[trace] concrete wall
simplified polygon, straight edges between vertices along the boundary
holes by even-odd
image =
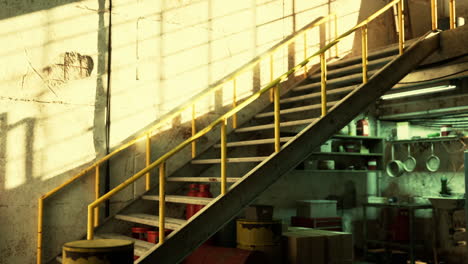
[[[107,78],[105,68],[107,14],[105,1],[4,1],[0,3],[0,38],[2,45],[0,61],[0,231],[2,238],[0,244],[0,263],[35,263],[36,239],[37,199],[43,194],[62,183],[97,156],[105,153],[104,124],[101,117]],[[68,198],[58,195],[55,199],[46,201],[45,221],[44,226],[49,232],[45,234],[45,253],[51,258],[51,245],[77,238],[74,230],[84,228],[85,214],[85,203],[92,200],[92,182],[85,180],[71,186]]]
[[[231,1],[213,0],[183,1],[113,0],[111,23],[108,0],[57,1],[6,1],[0,3],[0,39],[3,44],[0,59],[1,92],[0,117],[0,232],[4,238],[0,243],[0,263],[35,263],[37,198],[71,177],[95,159],[149,125],[169,110],[320,15],[336,11],[339,17],[339,33],[344,32],[366,14],[382,6],[386,1],[365,0],[358,4],[356,0],[318,1],[287,0],[265,1]],[[63,242],[80,238],[84,232],[85,218],[85,207],[93,198],[93,179],[88,176],[46,201],[44,232],[45,247],[44,260],[55,256]],[[142,161],[141,148],[125,157],[125,162],[114,162],[111,186],[117,184],[141,168]],[[240,98],[247,96],[256,86],[267,83],[270,78],[267,61],[261,65],[256,77],[259,81],[252,81],[252,71],[238,80]],[[204,115],[209,111],[217,110],[216,105],[230,104],[230,91],[209,98],[197,108],[198,115]],[[283,73],[288,66],[288,51],[284,50],[275,55],[275,74]],[[372,38],[383,40],[370,47],[389,43],[387,28],[382,22]],[[353,50],[355,40],[351,37],[340,44],[340,54],[344,55]],[[311,50],[317,48],[318,32],[313,30],[309,36]],[[296,45],[295,59],[303,59],[302,44]],[[190,112],[182,114],[180,123],[189,120]],[[183,129],[173,133],[185,138],[187,130]],[[111,75],[108,76],[108,52],[112,54],[110,63]],[[131,193],[115,202],[126,201]],[[108,38],[110,22],[112,31],[110,42]],[[163,130],[171,129],[172,124],[168,124]],[[110,109],[105,108],[109,99]],[[110,110],[110,119],[105,116]]]

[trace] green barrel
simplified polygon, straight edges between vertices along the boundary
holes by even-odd
[[[129,240],[107,239],[97,239],[95,240],[82,240],[65,243],[63,247],[63,264],[133,264],[134,246],[134,242]]]

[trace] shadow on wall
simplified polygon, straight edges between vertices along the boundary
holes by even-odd
[[[41,3],[25,5],[22,4],[22,1],[4,1],[7,3],[2,3],[2,8],[0,11],[0,20],[6,19],[31,13],[54,8],[64,5],[82,1],[80,0],[50,0],[46,1],[36,1]]]
[[[395,26],[394,13],[393,9],[390,9],[370,23],[368,27],[368,49],[373,50],[393,43],[397,43],[398,37]],[[386,5],[389,1],[362,0],[360,6],[359,10],[358,22],[362,21]],[[362,54],[362,38],[361,31],[357,30],[354,36],[354,42],[351,55],[354,56]]]
[[[17,123],[8,124],[8,113],[1,113],[0,118],[0,214],[0,232],[6,236],[0,243],[0,263],[10,263],[25,256],[31,256],[27,259],[32,259],[35,254],[36,224],[37,200],[41,186],[55,187],[65,179],[83,168],[86,164],[62,173],[53,178],[46,180],[36,177],[34,172],[39,169],[41,163],[35,160],[34,149],[35,132],[38,128],[34,118],[25,118]],[[91,177],[85,176],[83,180],[79,180],[64,190],[45,201],[44,222],[44,240],[49,242],[44,244],[44,256],[54,256],[60,249],[61,245],[65,242],[82,238],[82,233],[75,230],[85,230],[86,216],[86,205],[93,200],[92,188],[94,182]],[[77,202],[76,197],[81,197]]]
[[[111,146],[113,147],[128,140],[141,131],[129,126],[132,120],[140,120],[134,127],[140,128],[148,124],[155,124],[153,116],[160,117],[183,102],[189,97],[243,64],[250,59],[319,16],[328,14],[332,0],[313,2],[296,0],[289,2],[280,0],[260,3],[229,3],[234,7],[228,10],[224,1],[216,0],[179,2],[163,1],[163,5],[155,12],[143,9],[144,5],[139,6],[138,18],[131,21],[126,16],[116,17],[113,23],[114,36],[124,29],[130,37],[135,32],[135,38],[113,39],[113,55],[118,56],[120,62],[112,64],[112,79],[119,80],[112,83],[112,119]],[[261,64],[237,78],[238,100],[246,97],[271,80],[269,63],[267,59]],[[203,115],[211,111],[218,112],[222,107],[232,103],[232,82],[228,82],[222,91],[209,96],[196,107],[197,115]],[[304,59],[302,42],[290,46],[290,50],[280,50],[274,57],[275,62],[274,73],[275,77],[286,71],[287,67]],[[309,55],[318,48],[318,28],[309,34]],[[116,110],[122,103],[139,100],[138,107],[130,107]],[[115,6],[115,12],[125,12],[129,9],[127,5]],[[191,114],[187,112],[180,118],[181,122],[187,122]],[[136,59],[130,56],[115,55],[130,52],[136,52]],[[147,98],[141,98],[141,93],[147,94]],[[122,81],[119,76],[129,76]],[[151,30],[155,33],[150,34],[144,30]],[[139,87],[151,83],[147,88]],[[328,39],[333,34],[329,30]],[[130,85],[136,89],[127,89]],[[155,45],[148,48],[150,43]]]

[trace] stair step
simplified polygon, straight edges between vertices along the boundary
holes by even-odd
[[[312,110],[320,109],[321,108],[321,104],[313,104],[315,105],[310,105],[298,107],[291,108],[280,110],[280,114],[282,115],[285,114],[289,114],[307,111]],[[274,116],[274,112],[264,112],[266,113],[261,113],[256,115],[255,118],[259,118],[270,117]],[[327,103],[327,107],[329,107],[333,106],[339,102],[340,101],[333,101]]]
[[[390,46],[384,47],[377,50],[371,51],[368,55],[368,59],[371,60],[379,59],[380,58],[398,55],[399,51],[398,43]],[[348,58],[339,60],[335,62],[329,64],[329,70],[337,68],[344,67],[362,62],[362,57],[360,56],[355,56]],[[408,45],[409,45],[415,41],[413,40],[408,40],[404,43]]]
[[[353,74],[345,76],[332,79],[327,81],[327,87],[330,88],[344,86],[347,84],[355,82],[362,82],[362,73],[356,73],[358,74]],[[300,86],[293,88],[292,91],[297,92],[306,90],[320,88],[322,83],[318,82],[313,82],[315,83]],[[369,79],[371,76],[377,72],[378,71],[369,71],[368,74]]]
[[[254,145],[267,144],[273,144],[275,141],[274,137],[270,139],[266,139],[250,140],[233,142],[229,142],[227,143],[227,147],[238,147]],[[280,142],[287,142],[293,138],[294,137],[281,137],[280,140]],[[221,144],[216,144],[215,146],[216,148],[220,148]]]
[[[166,181],[171,182],[221,182],[221,178],[219,177],[170,177],[166,179]],[[227,182],[236,182],[242,178],[236,177],[227,177]]]
[[[343,67],[342,67],[327,71],[327,78],[331,79],[339,76],[343,76],[355,73],[361,73],[362,71],[362,63],[358,63],[356,64],[351,65]],[[376,67],[382,66],[386,64],[395,58],[397,56],[391,56],[369,61],[368,64],[368,70],[378,68]],[[320,80],[321,74],[320,72],[319,72],[309,76],[309,80],[310,79],[315,81]]]
[[[174,195],[166,195],[165,198],[166,202],[179,203],[190,204],[194,204],[205,205],[209,203],[213,200],[213,198],[197,197],[186,196]],[[144,200],[159,201],[159,196],[157,195],[145,195],[142,197]]]
[[[159,217],[155,215],[145,214],[129,214],[127,215],[116,215],[115,218],[121,220],[136,223],[143,224],[156,227],[159,226]],[[165,217],[165,226],[167,229],[171,229],[173,230],[178,229],[181,225],[185,224],[186,220],[179,219],[167,217]]]
[[[137,239],[127,236],[119,234],[109,233],[105,233],[107,234],[97,234],[96,233],[95,238],[102,239],[114,239],[129,240],[134,242],[134,255],[139,256],[143,255],[145,253],[154,246],[155,246],[155,244],[145,241]]]
[[[291,97],[279,100],[282,105],[283,104],[297,102],[321,97],[321,92],[314,92],[316,93],[312,93],[304,95]],[[338,88],[330,90],[327,91],[327,96],[333,95],[337,95],[353,91],[354,90],[359,86],[357,85],[353,85],[351,86],[344,87],[342,88]]]
[[[302,125],[307,125],[317,120],[317,118],[312,118],[314,119],[307,119],[290,121],[282,122],[280,123],[280,127],[288,127]],[[246,127],[236,129],[235,132],[249,132],[263,130],[269,129],[273,129],[274,128],[274,124],[265,124],[267,125],[262,125]]]
[[[134,245],[139,247],[148,249],[152,248],[155,244],[145,241],[131,237],[120,234],[114,233],[104,233],[102,234],[97,234],[94,236],[99,238],[106,239],[115,239],[130,240],[134,242]]]
[[[244,157],[240,158],[227,158],[227,162],[230,163],[258,162],[261,162],[267,158],[268,157]],[[201,159],[197,160],[192,160],[192,164],[214,164],[221,163],[221,159]]]

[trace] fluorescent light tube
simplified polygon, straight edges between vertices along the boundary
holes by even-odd
[[[444,86],[440,86],[420,89],[408,91],[384,95],[380,98],[383,100],[388,100],[400,98],[413,96],[427,94],[441,92],[454,89],[458,86],[452,85],[446,85]]]

